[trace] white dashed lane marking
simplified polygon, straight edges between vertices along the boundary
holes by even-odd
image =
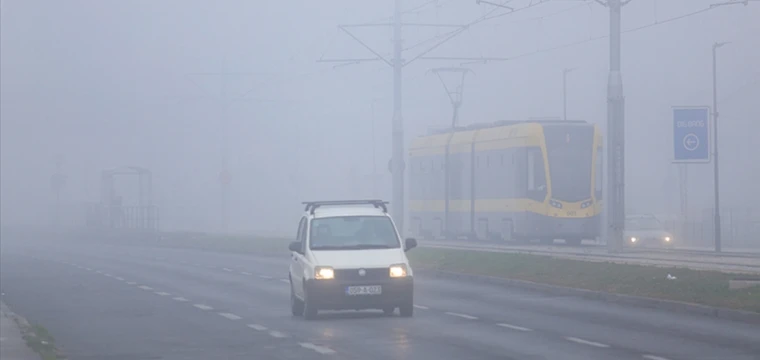
[[[209,306],[201,304],[194,304],[193,306],[199,309],[204,310],[204,311],[213,310],[213,308]]]
[[[260,278],[265,279],[272,279],[272,277],[271,276],[263,275],[259,275]]]
[[[172,294],[165,292],[164,292],[153,292],[156,294],[160,296],[168,296]]]
[[[498,326],[514,330],[528,332],[533,330],[528,328],[527,328],[509,324],[504,323],[500,323],[496,325]]]
[[[233,320],[239,320],[243,318],[239,316],[231,313],[219,313],[219,315],[228,319]]]
[[[450,312],[446,312],[445,314],[452,316],[458,317],[470,320],[475,320],[479,319],[477,317],[465,314]]]
[[[281,282],[287,283],[289,284],[290,283],[289,279],[280,279]]]
[[[99,270],[96,270],[95,273],[99,274],[103,274],[103,272]]]
[[[91,268],[85,268],[85,270],[89,271],[93,271],[92,270]]]
[[[119,277],[113,277],[117,280],[119,281],[123,281],[126,279]]]
[[[189,300],[183,297],[174,297],[173,300],[180,302],[185,302],[189,301]]]
[[[143,290],[150,291],[148,290],[153,290],[153,288],[148,286],[143,285],[139,285],[141,286],[137,287]]]
[[[285,338],[289,336],[281,332],[272,330],[274,331],[269,331],[270,336],[277,338]]]
[[[666,358],[653,355],[644,355],[642,356],[644,359],[651,360],[670,360]]]
[[[234,270],[224,267],[226,268],[221,269],[224,271],[228,272],[232,272]]]
[[[430,309],[426,306],[420,305],[415,305],[417,304],[413,305],[415,308],[423,310],[427,310]]]
[[[135,285],[138,283],[131,281],[127,282],[128,285]]]
[[[602,348],[609,348],[609,345],[604,344],[586,340],[578,338],[572,337],[567,337],[564,339],[566,339],[573,342],[590,346]]]
[[[335,351],[329,348],[321,346],[306,342],[302,343],[299,343],[299,345],[307,349],[310,349],[315,351],[321,354],[333,354],[336,352]]]
[[[259,331],[263,331],[267,330],[267,327],[263,326],[264,325],[254,324],[248,324],[247,326],[252,329]]]
[[[244,272],[240,272],[240,274],[248,276],[252,275],[251,273],[243,271]]]

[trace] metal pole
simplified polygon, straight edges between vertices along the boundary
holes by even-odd
[[[393,61],[394,79],[394,92],[393,97],[394,105],[394,109],[392,125],[392,185],[393,201],[392,208],[393,216],[399,231],[403,236],[406,231],[404,224],[404,170],[405,166],[404,161],[404,139],[402,109],[402,69],[403,65],[402,54],[402,41],[401,4],[401,0],[394,0],[394,57]]]
[[[568,69],[564,69],[563,72],[563,119],[567,121],[567,85],[566,87]]]
[[[375,122],[375,99],[373,99],[371,103],[371,123],[372,161],[372,191],[373,197],[377,198],[377,174],[376,157],[376,153]]]
[[[607,4],[610,10],[610,70],[608,80],[608,112],[607,125],[608,185],[609,199],[607,208],[608,236],[608,247],[610,251],[617,251],[623,243],[623,226],[625,218],[624,155],[625,146],[624,127],[624,101],[621,68],[621,20],[622,0],[609,0]]]
[[[227,154],[228,150],[227,127],[229,102],[228,95],[228,78],[226,62],[226,57],[223,63],[223,68],[221,74],[221,122],[222,152],[222,171],[226,177],[227,171]],[[222,232],[226,233],[228,229],[227,208],[228,185],[225,178],[222,179],[220,211],[221,219],[220,218]]]
[[[564,68],[563,71],[563,119],[567,121],[567,74],[576,69],[574,68]]]
[[[713,65],[713,107],[714,157],[714,200],[715,204],[714,217],[714,231],[715,251],[720,253],[722,248],[721,229],[720,204],[719,191],[719,177],[718,134],[718,116],[719,116],[717,100],[717,49],[728,43],[719,43],[715,42],[712,48]]]

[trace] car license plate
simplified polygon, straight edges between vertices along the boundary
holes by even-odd
[[[350,286],[346,288],[346,294],[350,296],[365,295],[378,295],[382,293],[382,288],[378,285],[374,286]]]

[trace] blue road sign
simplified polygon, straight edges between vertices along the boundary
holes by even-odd
[[[710,140],[709,121],[710,107],[673,107],[674,162],[710,162]]]

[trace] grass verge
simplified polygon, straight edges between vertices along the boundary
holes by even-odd
[[[735,275],[712,271],[701,271],[678,268],[667,268],[600,262],[589,262],[577,260],[561,259],[538,255],[499,253],[426,248],[409,251],[410,262],[417,268],[425,268],[479,275],[495,276],[546,284],[562,286],[627,295],[655,298],[750,311],[760,313],[760,287],[733,290],[729,289],[729,282]],[[674,280],[667,279],[668,274],[675,276]]]
[[[26,341],[28,347],[40,355],[42,360],[56,360],[65,359],[65,357],[61,355],[56,347],[54,338],[52,336],[42,325],[33,324],[35,325],[18,323],[22,330],[24,340]]]

